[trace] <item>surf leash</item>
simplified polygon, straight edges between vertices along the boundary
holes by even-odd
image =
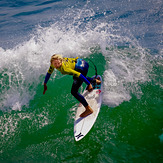
[[[87,58],[94,66],[95,74],[95,78],[96,78],[98,74],[97,73],[97,68],[93,61],[91,59]]]

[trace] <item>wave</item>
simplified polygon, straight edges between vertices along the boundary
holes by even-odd
[[[1,110],[21,110],[23,106],[28,106],[29,102],[36,95],[36,89],[40,83],[43,83],[44,77],[49,66],[49,60],[51,55],[55,53],[60,53],[68,57],[88,57],[93,54],[96,55],[97,51],[103,54],[106,62],[105,69],[103,74],[104,82],[104,92],[103,103],[109,106],[116,106],[123,102],[131,99],[131,94],[135,94],[138,98],[142,95],[140,84],[150,80],[149,75],[152,68],[152,65],[149,60],[149,53],[139,45],[138,41],[133,36],[127,29],[123,28],[117,23],[116,24],[110,23],[111,24],[96,21],[96,23],[89,20],[87,23],[82,17],[90,17],[94,14],[93,10],[81,10],[75,14],[74,10],[70,13],[67,11],[64,17],[62,17],[63,21],[59,21],[54,23],[48,27],[44,27],[38,26],[35,32],[32,33],[29,41],[25,41],[22,43],[11,49],[6,49],[0,48],[0,76],[1,90],[2,94],[0,98],[0,106]],[[68,16],[72,18],[71,21],[67,20]],[[96,49],[96,52],[93,52],[92,49]],[[55,78],[55,72],[52,78]]]

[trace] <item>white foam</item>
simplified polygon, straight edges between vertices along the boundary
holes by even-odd
[[[131,99],[131,95],[133,94],[139,98],[141,97],[142,93],[140,86],[140,84],[150,80],[148,76],[151,68],[151,64],[148,61],[148,54],[146,54],[142,51],[139,50],[141,49],[133,48],[126,48],[122,49],[120,48],[115,49],[108,49],[108,53],[106,53],[107,57],[106,57],[109,62],[107,62],[107,68],[104,73],[104,101],[107,105],[112,106],[116,106],[123,102],[124,101],[128,101]]]
[[[120,82],[119,80],[111,70],[106,70],[104,73],[104,89],[103,102],[111,107],[113,107],[117,106],[124,101],[129,100],[131,97],[129,93],[125,90],[123,86]]]
[[[28,119],[28,123],[32,125],[34,127],[38,128],[43,128],[45,126],[54,122],[54,118],[51,122],[48,117],[49,115],[48,110],[47,112],[45,108],[44,111],[43,111],[39,113],[32,112],[32,113],[25,112],[21,112],[17,114],[8,114],[3,116],[0,120],[1,125],[0,126],[0,135],[3,137],[5,137],[5,141],[15,134],[17,132],[17,128],[21,126],[19,126],[21,120],[23,120]],[[28,127],[30,128],[31,126],[29,125]]]
[[[14,48],[5,50],[0,47],[0,71],[2,75],[0,82],[2,86],[2,93],[0,99],[0,108],[5,109],[21,110],[22,105],[28,105],[29,101],[34,97],[37,85],[44,80],[44,76],[40,78],[41,75],[45,76],[47,70],[49,66],[49,60],[52,54],[56,53],[60,53],[68,57],[78,57],[82,56],[86,57],[90,55],[92,47],[99,47],[99,51],[104,55],[107,62],[106,69],[104,73],[104,100],[105,104],[113,106],[118,105],[125,100],[129,100],[131,97],[130,93],[135,91],[138,96],[142,93],[137,83],[141,81],[143,82],[148,80],[148,76],[146,72],[146,63],[145,54],[132,35],[128,31],[117,24],[107,23],[95,21],[97,22],[90,21],[86,22],[85,23],[84,18],[93,16],[96,14],[91,10],[80,10],[77,12],[73,9],[71,14],[67,12],[63,18],[63,21],[56,22],[48,27],[37,27],[37,31],[32,34],[30,40],[18,45]],[[116,48],[119,45],[129,45],[132,47],[123,50]],[[70,18],[69,16],[75,16]],[[136,48],[132,48],[133,45]]]

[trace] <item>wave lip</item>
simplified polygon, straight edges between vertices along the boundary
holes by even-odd
[[[104,74],[104,103],[110,106],[116,106],[125,101],[129,101],[131,97],[131,94],[135,94],[139,98],[142,92],[139,84],[150,80],[149,77],[150,70],[152,66],[148,60],[148,52],[139,45],[139,41],[135,38],[129,30],[121,26],[121,24],[115,23],[109,23],[91,20],[87,21],[83,18],[92,18],[97,15],[93,10],[86,9],[80,10],[70,9],[66,11],[64,16],[59,19],[65,21],[57,21],[49,26],[45,27],[38,26],[31,36],[29,40],[22,43],[12,49],[5,50],[1,48],[1,61],[0,59],[1,76],[3,77],[0,81],[2,85],[2,90],[3,94],[0,100],[2,108],[11,107],[11,108],[20,110],[23,105],[27,105],[30,100],[34,97],[36,88],[44,79],[45,74],[49,66],[49,59],[53,53],[60,53],[67,57],[87,57],[92,54],[101,53],[104,57],[106,62],[106,66]],[[98,49],[93,53],[92,49]],[[15,99],[11,97],[15,95]]]

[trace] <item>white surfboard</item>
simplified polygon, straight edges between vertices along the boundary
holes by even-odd
[[[75,118],[74,127],[74,136],[76,141],[78,141],[82,139],[90,130],[94,124],[99,113],[102,101],[102,81],[100,85],[94,84],[93,87],[94,88],[93,91],[89,92],[85,89],[83,93],[83,95],[91,108],[93,109],[93,113],[83,118],[80,117],[80,114],[84,112],[85,110],[84,106],[80,104],[79,105],[77,109]],[[102,79],[100,75],[98,75],[97,78],[100,78],[101,82],[102,80]]]

